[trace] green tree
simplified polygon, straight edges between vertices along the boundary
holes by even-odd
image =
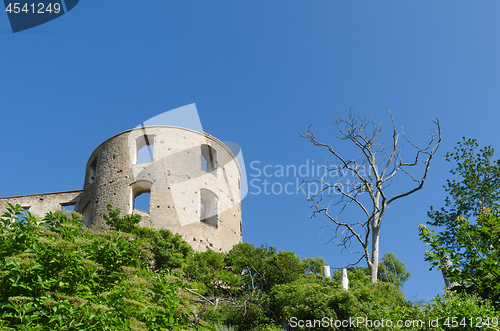
[[[232,267],[226,262],[226,254],[208,250],[205,252],[197,252],[189,259],[188,264],[185,270],[185,275],[188,280],[202,284],[203,286],[197,286],[199,294],[208,294],[217,297],[224,297],[241,295],[243,288],[243,278],[241,274],[235,273]]]
[[[255,247],[248,243],[237,244],[227,255],[226,263],[232,267],[235,273],[242,274],[245,284],[245,288],[252,289],[259,289],[266,293],[270,293],[272,287],[278,284],[282,284],[291,282],[303,276],[305,272],[305,267],[298,256],[294,252],[282,251],[277,252],[275,247],[271,246],[267,246]]]
[[[325,261],[322,257],[318,257],[316,258],[306,258],[302,260],[302,262],[307,273],[313,273],[311,274],[321,275],[323,272],[323,266],[327,266]]]
[[[477,151],[478,143],[473,139],[464,139],[458,145],[453,152],[445,155],[447,161],[453,164],[451,172],[454,178],[446,181],[445,190],[449,195],[445,200],[445,206],[436,211],[432,206],[428,214],[431,220],[426,223],[431,226],[441,228],[439,233],[423,225],[419,226],[420,238],[432,248],[426,252],[426,260],[431,262],[432,266],[440,268],[451,283],[459,284],[452,289],[472,293],[476,293],[484,298],[492,300],[495,306],[500,307],[500,248],[498,240],[500,236],[500,222],[498,204],[500,196],[500,160],[492,160],[494,150],[488,146]],[[449,259],[449,263],[445,263],[445,259]]]
[[[449,152],[445,156],[446,161],[451,163],[452,168],[450,172],[453,178],[447,180],[444,188],[448,195],[445,199],[445,205],[437,211],[432,205],[428,215],[431,220],[426,223],[434,227],[443,227],[444,231],[440,232],[439,237],[445,246],[459,252],[461,247],[455,241],[456,231],[460,226],[457,221],[458,218],[465,218],[473,221],[484,211],[493,207],[500,200],[500,160],[493,160],[494,149],[488,146],[477,151],[479,145],[475,139],[464,139],[458,143],[453,152]]]
[[[444,271],[444,275],[454,285],[453,290],[477,294],[486,299],[490,299],[496,307],[500,309],[500,248],[499,244],[500,232],[500,213],[498,208],[494,208],[479,215],[473,224],[462,216],[456,219],[457,228],[454,230],[455,246],[460,247],[460,251],[447,248],[441,240],[440,234],[436,235],[434,231],[420,225],[420,235],[424,242],[430,245],[431,249],[426,252],[426,260],[430,262],[433,267],[437,267]],[[445,255],[450,257],[451,265],[442,264]]]
[[[406,270],[406,265],[400,260],[391,252],[386,252],[383,257],[378,270],[378,279],[384,282],[392,283],[396,286],[401,289],[405,283],[412,274]]]

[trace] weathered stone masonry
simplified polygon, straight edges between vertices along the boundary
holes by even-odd
[[[242,240],[240,184],[241,172],[235,157],[228,147],[211,135],[177,127],[151,126],[126,131],[116,135],[102,143],[92,154],[87,164],[83,190],[16,197],[0,198],[0,207],[4,210],[7,202],[17,203],[34,214],[41,216],[47,212],[59,209],[63,206],[74,205],[77,212],[82,213],[85,226],[104,226],[101,214],[106,213],[108,203],[121,210],[122,214],[133,213],[140,213],[142,217],[141,225],[154,228],[166,228],[180,235],[198,251],[209,249],[226,252]],[[134,199],[142,193],[150,193],[150,204],[149,213],[134,210]],[[139,149],[146,147],[152,155],[152,162],[142,163],[138,158]]]

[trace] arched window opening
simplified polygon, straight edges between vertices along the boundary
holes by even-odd
[[[217,201],[217,197],[212,191],[205,189],[201,189],[200,193],[201,197],[200,204],[200,221],[214,227],[218,228]]]
[[[92,184],[95,180],[97,173],[97,158],[95,158],[90,165],[89,171],[89,175],[88,180],[89,184]]]
[[[135,213],[136,211],[140,211],[148,213],[150,212],[150,206],[151,188],[152,184],[147,181],[138,181],[132,185],[131,190],[131,213]]]
[[[201,148],[201,169],[214,175],[216,175],[217,161],[217,159],[216,150],[210,146],[202,143]]]
[[[136,162],[137,164],[142,163],[148,163],[153,162],[154,148],[154,136],[150,135],[144,135],[137,138],[136,144],[137,154],[137,158]]]
[[[83,223],[85,226],[89,226],[90,224],[91,205],[91,204],[89,201],[85,207],[83,213]]]

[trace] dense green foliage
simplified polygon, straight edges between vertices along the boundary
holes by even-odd
[[[443,331],[470,330],[499,330],[500,324],[500,317],[498,311],[495,310],[490,301],[482,299],[480,297],[463,293],[461,294],[455,292],[447,291],[440,296],[433,297],[433,304],[417,305],[409,303],[405,306],[397,307],[397,313],[392,320],[397,321],[403,321],[402,326],[393,330],[424,331],[430,330]]]
[[[340,271],[336,271],[330,280],[320,275],[325,261],[321,257],[301,259],[293,252],[278,251],[272,246],[255,247],[247,243],[236,245],[228,254],[209,251],[196,253],[180,237],[167,230],[144,229],[138,226],[140,219],[137,215],[119,216],[121,211],[110,208],[105,218],[111,228],[97,231],[83,227],[79,214],[50,213],[40,222],[27,212],[20,220],[22,208],[11,206],[1,219],[0,232],[0,330],[228,330],[279,331],[282,323],[288,323],[292,330],[326,330],[322,326],[301,327],[293,323],[299,320],[319,321],[325,318],[337,321],[361,318],[374,321],[423,320],[439,319],[440,328],[427,328],[423,326],[385,326],[375,328],[382,330],[452,330],[444,324],[447,316],[474,319],[480,317],[493,319],[497,314],[490,302],[471,295],[448,293],[434,299],[434,304],[419,305],[406,301],[400,289],[409,276],[404,264],[391,253],[386,254],[380,263],[381,281],[373,285],[367,268],[349,268],[349,291],[340,287]],[[338,328],[345,330],[373,330],[369,325],[363,324]],[[494,330],[484,326],[483,330]]]
[[[326,279],[322,277],[312,276],[300,278],[292,283],[276,286],[273,290],[273,295],[277,305],[277,309],[281,316],[289,320],[293,327],[295,322],[289,317],[294,317],[298,320],[320,320],[324,317],[332,317],[341,320],[349,320],[349,318],[362,318],[373,320],[387,319],[394,316],[396,307],[406,303],[402,292],[392,284],[380,282],[373,284],[368,271],[364,268],[348,269],[349,279],[349,290],[345,291],[340,285],[340,272],[335,273],[333,279]],[[356,330],[371,330],[364,325],[354,328]],[[325,328],[312,328],[320,330]]]
[[[73,218],[61,213],[48,213],[41,223],[28,213],[21,219],[23,208],[9,205],[8,211],[2,215],[0,226],[0,330],[171,330],[186,329],[189,325],[187,310],[183,306],[178,292],[179,282],[170,280],[164,273],[155,273],[149,270],[150,245],[129,234],[108,230],[98,232],[85,228],[79,218]]]
[[[202,284],[200,294],[226,298],[217,311],[212,309],[207,312],[206,318],[210,321],[233,325],[239,330],[253,330],[262,325],[275,323],[280,319],[275,313],[274,303],[270,295],[274,286],[291,282],[305,275],[306,267],[295,253],[283,251],[277,252],[275,248],[266,246],[256,247],[246,242],[235,246],[228,254],[217,253],[210,251],[202,253],[196,253],[186,270],[186,277],[191,281]],[[308,263],[313,263],[311,258]]]
[[[290,283],[309,274],[317,274],[322,272],[322,266],[326,264],[321,257],[301,260],[294,252],[278,251],[272,246],[255,247],[247,243],[238,244],[227,254],[212,251],[196,252],[178,236],[165,229],[158,230],[139,227],[140,215],[128,215],[120,217],[120,211],[109,206],[108,211],[109,215],[102,215],[109,226],[134,235],[151,243],[152,257],[156,271],[171,269],[184,279],[189,288],[199,296],[190,298],[195,302],[201,302],[197,310],[202,325],[221,325],[232,326],[238,330],[263,330],[273,329],[275,324],[280,321],[280,316],[276,315],[276,307],[270,292],[277,285]],[[214,305],[207,305],[208,300]]]
[[[456,233],[461,224],[456,223],[457,218],[464,218],[474,222],[477,217],[486,210],[493,208],[500,200],[500,160],[492,160],[494,149],[488,146],[477,151],[479,146],[476,140],[463,138],[463,141],[459,142],[452,152],[446,153],[445,158],[452,166],[450,172],[453,178],[448,180],[444,187],[448,195],[445,199],[445,206],[436,211],[432,206],[428,214],[430,218],[429,225],[436,227],[444,227],[444,231],[439,234],[439,238],[445,248],[449,248],[460,254],[465,253],[461,244],[456,242]],[[461,260],[467,261],[466,257],[462,255]]]
[[[309,258],[302,260],[292,252],[278,251],[273,247],[256,247],[247,243],[236,245],[228,254],[211,252],[197,253],[187,268],[186,277],[197,284],[198,292],[206,296],[224,298],[217,310],[209,309],[204,317],[208,321],[232,326],[237,330],[256,330],[260,327],[278,324],[282,321],[289,321],[293,316],[299,319],[320,319],[326,316],[341,318],[352,316],[363,316],[367,318],[384,318],[395,314],[395,307],[406,303],[401,291],[393,284],[382,282],[373,284],[366,268],[349,269],[350,290],[345,292],[340,286],[340,272],[335,272],[333,279],[327,279],[317,274],[324,263],[323,258]],[[394,265],[403,267],[400,274],[408,276],[403,265],[394,255],[389,255],[386,268],[391,271]],[[407,278],[400,280],[401,285]]]
[[[420,238],[432,248],[426,252],[426,260],[431,262],[433,267],[444,269],[442,259],[448,256],[453,264],[446,268],[446,274],[450,281],[459,284],[452,289],[470,294],[475,293],[486,299],[490,299],[496,307],[500,309],[500,246],[498,240],[500,236],[500,217],[498,203],[500,196],[500,160],[492,161],[494,151],[490,146],[476,152],[478,145],[476,141],[471,139],[465,139],[455,148],[455,152],[446,154],[446,159],[454,165],[451,172],[454,176],[454,180],[448,180],[445,189],[449,195],[445,201],[445,206],[439,210],[434,210],[431,206],[429,226],[440,227],[441,232],[437,234],[431,229],[420,225]]]
[[[113,209],[111,205],[108,205],[108,215],[102,215],[107,224],[113,227],[117,230],[136,235],[140,238],[146,240],[152,244],[151,250],[153,257],[155,270],[171,270],[184,268],[188,257],[192,255],[193,251],[192,247],[183,240],[179,234],[173,234],[169,229],[154,229],[137,226],[141,219],[141,216],[137,214],[126,215],[120,218],[120,209]]]
[[[435,235],[433,230],[423,227],[420,228],[421,236],[425,242],[429,244],[432,248],[426,254],[426,259],[431,262],[433,266],[442,267],[441,262],[441,257],[445,254],[449,254],[453,265],[446,270],[446,274],[450,281],[458,284],[452,289],[467,293],[475,293],[486,299],[491,299],[496,307],[500,309],[500,248],[498,244],[500,236],[500,216],[498,207],[480,215],[474,224],[463,218],[457,218],[456,223],[460,226],[456,229],[455,236],[458,245],[460,245],[464,252],[457,252],[444,247],[439,239],[439,235]]]

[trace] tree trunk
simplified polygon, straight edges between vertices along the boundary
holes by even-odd
[[[375,283],[377,282],[378,265],[379,261],[379,237],[380,225],[376,226],[372,226],[372,247],[371,264],[370,273],[372,278],[372,282]]]

